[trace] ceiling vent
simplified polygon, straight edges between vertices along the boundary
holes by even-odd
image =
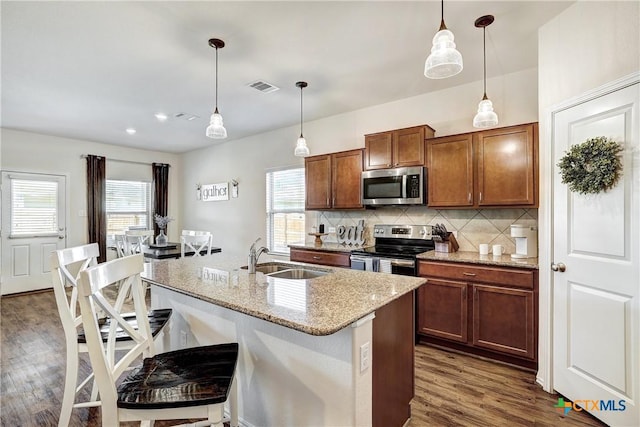
[[[192,121],[197,119],[200,117],[198,116],[193,114],[182,112],[178,112],[180,113],[175,113],[174,116],[177,119],[188,121]]]
[[[276,91],[281,89],[271,84],[264,81],[259,80],[248,84],[248,86],[257,90],[264,93],[268,93]]]

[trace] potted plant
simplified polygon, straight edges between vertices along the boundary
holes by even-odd
[[[162,216],[156,213],[154,217],[155,222],[160,230],[159,235],[155,238],[156,246],[167,246],[167,237],[165,233],[165,229],[168,223],[174,219],[168,216]]]

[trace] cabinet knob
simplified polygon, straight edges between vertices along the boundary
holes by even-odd
[[[470,276],[472,277],[477,275],[474,273],[463,272],[462,274],[465,276]]]
[[[319,260],[322,258],[319,256],[313,256],[313,259],[315,260]]]
[[[472,195],[470,191],[468,194],[468,202],[471,203],[472,203]]]

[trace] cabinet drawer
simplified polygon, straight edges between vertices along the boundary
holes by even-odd
[[[435,262],[423,262],[419,262],[419,275],[429,277],[439,277],[447,279],[476,283],[488,283],[515,287],[527,289],[534,289],[534,273],[529,270],[510,269],[495,267],[488,267],[464,264],[443,263]]]
[[[350,267],[350,257],[349,253],[329,252],[298,249],[291,248],[290,253],[290,260],[293,261],[334,266],[345,267]]]

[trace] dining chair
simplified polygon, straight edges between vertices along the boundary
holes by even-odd
[[[153,425],[154,420],[206,418],[207,425],[223,426],[225,402],[229,402],[230,424],[234,427],[238,426],[237,401],[237,386],[234,378],[238,355],[238,342],[190,348],[156,354],[146,312],[146,306],[140,274],[143,270],[143,255],[137,254],[89,267],[81,272],[78,285],[79,301],[89,352],[102,405],[101,412],[103,426],[116,426],[125,421],[141,421],[143,425]],[[120,283],[124,289],[131,289],[138,328],[133,328],[123,317],[118,306],[111,305],[99,291],[115,283]],[[118,362],[114,363],[114,352],[117,340],[115,332],[119,329],[136,343]],[[106,342],[101,337],[96,308],[101,309],[111,321]],[[136,363],[139,356],[143,357],[142,364],[129,373],[123,381],[117,381],[128,367]]]
[[[206,255],[211,255],[212,239],[212,234],[207,231],[183,230],[180,240],[181,242],[181,257],[185,257],[185,254],[189,251],[193,251],[193,257],[201,256],[204,249]]]
[[[141,230],[135,229],[133,230],[126,230],[125,233],[126,236],[134,236],[139,238],[137,243],[134,247],[135,252],[142,252],[142,245],[150,245],[154,243],[154,230]]]
[[[118,259],[119,258],[130,255],[134,253],[133,246],[129,243],[132,239],[137,245],[138,241],[138,237],[129,237],[123,234],[115,234],[114,237],[115,245]]]
[[[78,279],[80,272],[89,267],[97,265],[97,259],[99,255],[99,248],[97,243],[85,245],[54,251],[51,256],[51,264],[52,280],[58,311],[65,335],[67,361],[64,391],[58,427],[68,427],[73,408],[99,406],[100,402],[96,400],[97,389],[94,382],[90,400],[83,402],[76,402],[78,393],[93,379],[93,372],[78,384],[79,363],[80,353],[88,352],[86,338],[80,313],[78,309]],[[165,327],[172,313],[172,309],[163,309],[149,312],[147,316],[154,338]],[[116,349],[120,350],[132,347],[135,343],[122,334],[117,338]],[[119,308],[123,307],[126,293],[118,289],[114,305]],[[103,322],[101,329],[104,340],[110,326],[110,322]],[[136,318],[131,314],[123,316],[127,321],[133,322]],[[70,286],[70,293],[66,290]]]

